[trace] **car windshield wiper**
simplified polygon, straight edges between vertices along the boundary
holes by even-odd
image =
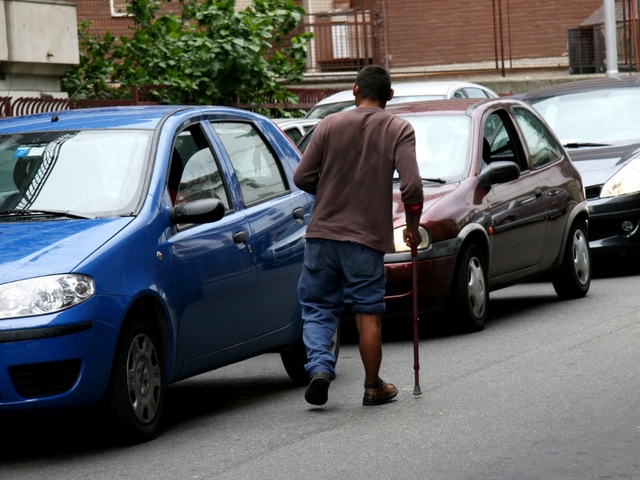
[[[447,181],[443,179],[439,178],[422,178],[422,179],[423,182],[427,182],[443,184],[447,183]],[[401,180],[397,177],[394,177],[393,180],[393,181],[397,183]]]
[[[597,147],[602,147],[611,146],[608,144],[595,143],[587,142],[570,142],[562,145],[566,148],[578,148]]]
[[[0,216],[46,216],[65,217],[77,219],[92,219],[96,217],[88,215],[67,211],[45,210],[33,210],[19,209],[17,210],[8,210],[0,212]]]

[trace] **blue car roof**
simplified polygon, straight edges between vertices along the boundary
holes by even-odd
[[[155,129],[162,119],[171,114],[181,111],[192,110],[216,114],[234,113],[253,118],[259,116],[252,113],[227,107],[183,106],[153,105],[149,106],[136,106],[106,107],[85,109],[65,110],[58,112],[57,121],[51,121],[57,112],[51,112],[0,119],[0,133],[9,133],[25,131],[48,131],[86,129],[120,128]]]

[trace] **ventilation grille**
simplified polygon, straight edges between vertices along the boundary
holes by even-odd
[[[81,367],[81,360],[70,360],[15,366],[9,367],[9,372],[15,388],[19,395],[26,399],[42,397],[55,395],[63,393],[71,389],[78,379]]]
[[[585,187],[585,195],[587,199],[598,199],[602,188],[602,185],[597,185],[595,186],[591,186]]]

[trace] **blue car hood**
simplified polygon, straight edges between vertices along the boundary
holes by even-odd
[[[32,221],[0,223],[0,284],[40,276],[70,272],[96,250],[132,221],[131,217],[122,218],[79,220],[49,221],[36,222]]]
[[[572,149],[567,149],[570,157],[574,165],[579,172],[586,187],[602,185],[621,168],[640,153],[640,146],[639,142],[620,146],[603,147]]]

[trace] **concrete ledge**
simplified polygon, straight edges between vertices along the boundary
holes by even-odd
[[[568,69],[539,70],[519,71],[515,73],[506,72],[504,78],[500,72],[447,73],[431,74],[392,74],[394,83],[413,81],[446,80],[461,80],[481,84],[493,90],[501,95],[520,94],[527,93],[542,87],[568,82],[596,78],[604,78],[607,74],[585,74],[573,75],[569,73]],[[355,79],[355,73],[350,72],[331,74],[314,74],[305,76],[303,83],[297,88],[326,88],[346,90],[351,88]],[[630,74],[621,72],[620,77]]]

